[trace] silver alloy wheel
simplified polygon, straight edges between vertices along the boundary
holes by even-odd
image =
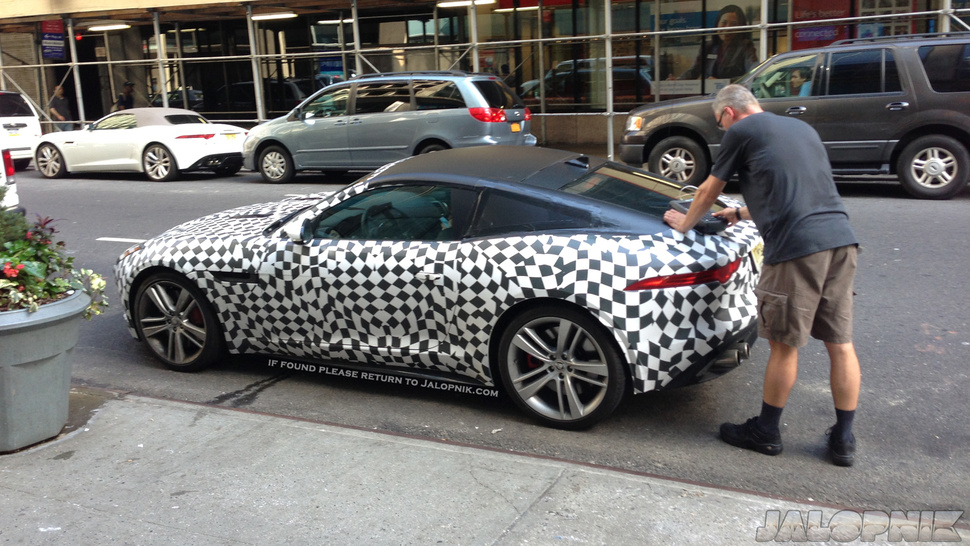
[[[611,378],[604,352],[594,335],[569,319],[551,316],[537,318],[521,326],[516,333],[508,349],[507,362],[509,378],[517,396],[536,412],[548,418],[559,421],[570,421],[580,419],[596,410],[605,398]]]
[[[689,180],[694,173],[695,167],[695,158],[689,151],[683,148],[671,148],[662,155],[659,162],[659,174],[680,182],[685,182]]]
[[[284,177],[287,171],[287,160],[282,153],[274,149],[266,152],[262,157],[261,170],[269,179],[278,180]]]
[[[54,146],[48,145],[42,145],[37,153],[36,161],[38,170],[46,177],[50,178],[54,178],[60,175],[63,168],[63,160],[59,152]]]
[[[139,323],[142,335],[154,352],[176,365],[189,364],[199,357],[206,345],[208,332],[202,308],[194,296],[184,287],[169,281],[159,281],[146,288],[146,297],[138,307],[136,319]]]
[[[958,174],[958,163],[956,158],[949,150],[939,147],[929,147],[918,152],[912,160],[910,165],[910,169],[913,180],[921,186],[932,189],[946,186],[955,180]]]
[[[170,153],[164,146],[158,145],[152,145],[144,152],[144,166],[146,174],[153,180],[157,181],[166,180],[171,177],[174,166],[174,161]]]

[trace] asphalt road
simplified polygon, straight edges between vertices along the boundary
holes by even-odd
[[[742,367],[715,381],[678,390],[636,396],[626,401],[611,419],[586,432],[564,432],[535,425],[516,410],[509,401],[270,368],[260,359],[228,357],[216,367],[196,374],[169,372],[127,334],[114,284],[110,285],[111,306],[106,315],[85,323],[74,357],[73,383],[165,398],[190,401],[536,454],[863,510],[970,509],[970,444],[967,364],[970,360],[970,312],[965,291],[970,262],[970,189],[949,202],[922,201],[909,198],[892,179],[839,184],[862,246],[856,288],[856,344],[863,368],[863,389],[855,429],[859,445],[856,467],[838,468],[824,460],[825,430],[834,422],[824,345],[814,341],[802,351],[799,379],[782,420],[785,453],[773,458],[729,447],[715,436],[720,422],[741,421],[758,412],[768,344],[760,341]],[[287,195],[335,189],[355,178],[300,175],[292,185],[261,184],[258,175],[245,172],[227,179],[195,174],[171,183],[151,183],[136,175],[75,177],[48,181],[32,170],[17,174],[21,200],[30,213],[54,217],[78,264],[109,276],[115,259],[130,244],[101,238],[146,239],[180,222],[235,206],[275,200]]]

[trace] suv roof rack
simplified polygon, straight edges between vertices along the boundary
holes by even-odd
[[[886,41],[900,41],[920,39],[937,39],[966,37],[970,36],[970,31],[951,31],[953,32],[933,33],[923,33],[899,35],[878,36],[862,38],[854,38],[841,40],[828,44],[831,46],[861,43],[866,43]]]
[[[432,75],[443,76],[466,76],[471,75],[471,73],[460,71],[406,71],[404,72],[383,72],[362,74],[356,77],[356,79],[362,79],[392,76]]]

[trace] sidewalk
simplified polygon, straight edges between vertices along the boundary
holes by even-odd
[[[320,544],[755,544],[758,528],[765,525],[767,511],[799,510],[802,518],[821,509],[823,525],[839,510],[568,462],[215,407],[77,388],[72,390],[70,431],[57,439],[20,452],[0,456],[0,544],[135,544],[139,545]],[[968,539],[967,530],[959,529],[959,538]],[[885,533],[875,541],[886,543]]]

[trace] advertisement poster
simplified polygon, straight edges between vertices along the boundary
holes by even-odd
[[[793,22],[823,19],[832,19],[848,17],[851,15],[851,0],[792,0],[792,18]],[[802,26],[794,28],[792,38],[792,50],[826,46],[835,41],[849,38],[848,25],[823,25],[806,27]]]

